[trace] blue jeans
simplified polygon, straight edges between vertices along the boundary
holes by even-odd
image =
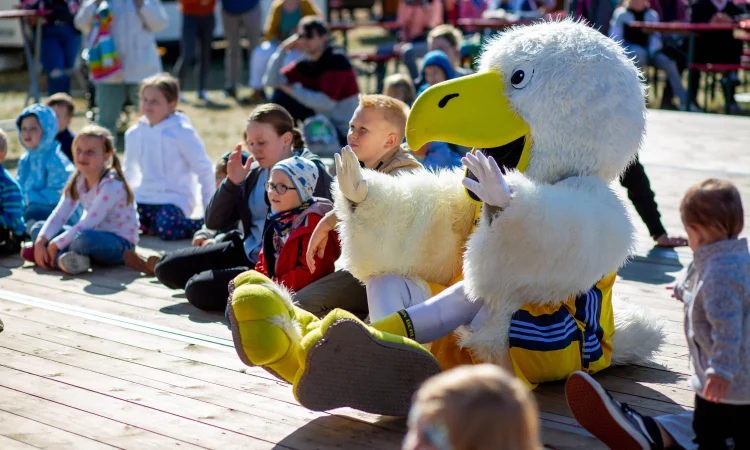
[[[120,265],[124,264],[123,255],[125,251],[134,249],[134,244],[119,236],[113,233],[94,230],[84,230],[79,232],[71,242],[69,246],[59,252],[58,257],[64,253],[70,251],[83,255],[89,256],[92,261],[104,265]],[[35,241],[44,223],[38,222],[33,225],[30,233],[32,241]],[[64,226],[62,231],[58,235],[71,227]]]
[[[71,24],[51,24],[44,26],[42,32],[41,55],[41,62],[48,79],[48,95],[60,92],[70,93],[71,71],[74,66],[81,47],[81,35]]]

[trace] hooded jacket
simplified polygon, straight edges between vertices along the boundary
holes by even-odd
[[[447,81],[458,77],[447,55],[443,52],[439,50],[433,50],[426,54],[423,60],[420,72],[420,78],[417,84],[418,86],[418,90],[417,95],[419,95],[430,86],[426,83],[425,76],[425,68],[429,66],[437,66],[445,73]]]
[[[316,257],[316,267],[314,272],[310,272],[306,260],[306,252],[312,233],[325,214],[333,210],[333,205],[330,200],[318,198],[317,202],[293,219],[292,228],[289,232],[289,236],[280,251],[277,260],[274,256],[273,236],[274,232],[273,227],[267,226],[264,232],[263,241],[263,249],[259,255],[259,260],[256,265],[255,270],[268,276],[295,293],[310,284],[334,272],[335,264],[341,253],[337,235],[335,231],[330,232],[324,256],[322,259]]]
[[[35,148],[31,149],[24,147],[26,151],[20,159],[17,173],[18,181],[24,194],[27,205],[35,204],[39,205],[56,206],[61,197],[62,191],[68,179],[75,171],[75,167],[61,150],[61,145],[56,139],[58,128],[56,115],[50,107],[40,104],[34,104],[25,108],[16,120],[16,126],[20,135],[21,130],[21,121],[26,117],[32,115],[36,116],[42,129],[43,134],[39,145]]]
[[[174,204],[182,210],[186,217],[190,217],[196,206],[199,194],[205,208],[215,192],[215,180],[213,166],[206,153],[204,143],[194,129],[188,117],[178,112],[152,127],[144,116],[137,124],[128,129],[125,135],[124,173],[133,190],[136,202],[147,204]],[[200,183],[200,194],[197,190]]]

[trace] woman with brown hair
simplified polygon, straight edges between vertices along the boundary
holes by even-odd
[[[262,236],[269,210],[269,205],[265,189],[269,171],[277,162],[296,156],[311,160],[317,167],[319,174],[313,196],[331,199],[330,187],[332,179],[321,160],[307,149],[300,133],[294,126],[293,118],[284,108],[275,104],[265,104],[255,109],[248,118],[244,136],[251,157],[243,165],[241,158],[242,145],[238,145],[229,157],[227,167],[228,176],[221,184],[207,206],[205,214],[206,226],[211,229],[222,229],[240,221],[245,232],[244,239],[237,232],[228,234],[223,242],[200,247],[185,248],[166,255],[155,265],[154,272],[159,281],[173,289],[184,289],[189,302],[201,310],[224,310],[228,293],[228,283],[237,275],[255,266],[262,244]]]

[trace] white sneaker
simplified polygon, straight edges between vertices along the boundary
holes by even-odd
[[[90,259],[88,256],[79,254],[74,252],[66,252],[59,257],[57,264],[61,270],[69,274],[79,274],[87,271],[90,267]]]

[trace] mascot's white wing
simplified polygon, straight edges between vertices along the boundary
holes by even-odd
[[[473,221],[476,205],[469,200],[461,184],[463,173],[461,169],[439,171],[435,173],[425,170],[396,175],[388,175],[363,168],[362,174],[368,185],[368,195],[362,203],[354,205],[344,197],[336,182],[332,189],[334,197],[336,214],[340,221],[338,229],[342,247],[341,263],[358,279],[365,282],[375,275],[393,274],[445,285],[461,273],[461,255]]]
[[[537,183],[516,172],[511,172],[506,178],[513,192],[511,203],[504,211],[494,213],[485,206],[479,226],[469,242],[464,267],[469,297],[483,300],[491,310],[497,305],[512,304],[517,307],[528,302],[557,302],[586,291],[604,276],[618,269],[626,260],[634,245],[634,230],[625,207],[618,197],[601,179],[593,177],[572,177],[554,184]]]

